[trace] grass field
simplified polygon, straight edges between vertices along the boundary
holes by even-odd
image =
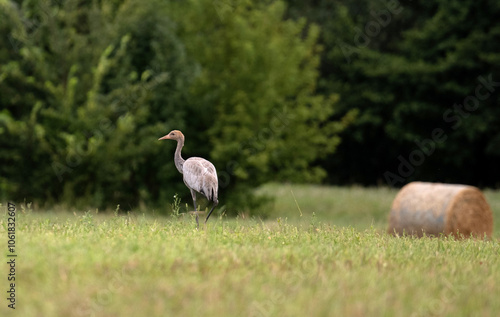
[[[9,309],[7,299],[2,300],[0,316],[496,316],[500,310],[500,259],[500,241],[496,238],[490,241],[394,237],[384,234],[388,210],[396,191],[387,189],[343,188],[271,184],[260,190],[278,197],[268,220],[212,217],[205,229],[196,231],[192,217],[175,218],[131,213],[126,215],[86,213],[44,213],[17,208],[16,227],[16,310]],[[500,208],[500,192],[487,191],[486,195],[498,219]],[[8,265],[4,264],[1,290],[8,291]],[[3,213],[0,229],[6,241],[7,214]]]

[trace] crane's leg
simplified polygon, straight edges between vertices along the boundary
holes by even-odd
[[[218,200],[216,199],[213,201],[213,205],[211,209],[206,218],[205,223],[205,225],[208,220],[211,214],[214,209],[218,204]]]
[[[193,201],[195,212],[197,227],[198,229],[199,227],[198,214],[197,210],[196,197],[196,192],[192,189],[190,189],[193,200]]]

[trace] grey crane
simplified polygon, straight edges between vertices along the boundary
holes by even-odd
[[[185,138],[181,131],[177,130],[173,130],[158,140],[168,139],[177,141],[177,145],[174,157],[175,166],[183,176],[184,184],[190,189],[193,200],[195,211],[197,227],[199,227],[197,206],[196,201],[196,192],[203,194],[208,200],[213,202],[212,207],[205,220],[205,225],[213,210],[218,204],[218,179],[216,170],[213,164],[207,160],[199,157],[192,157],[184,160],[181,155],[181,151],[184,145]]]

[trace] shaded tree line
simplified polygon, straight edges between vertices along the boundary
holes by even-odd
[[[331,183],[400,186],[412,180],[454,182],[495,187],[500,185],[500,51],[500,24],[497,18],[500,13],[500,4],[494,1],[465,1],[447,0],[425,1],[374,0],[338,1],[314,1],[308,2],[289,0],[288,16],[299,19],[304,17],[321,27],[319,42],[322,46],[318,92],[325,94],[332,92],[339,94],[338,115],[358,108],[358,119],[343,132],[341,143],[336,152],[320,162],[328,172],[327,181]],[[434,141],[433,133],[443,134]]]
[[[499,106],[500,25],[496,20],[500,12],[500,5],[493,1],[383,1],[367,0],[345,1],[139,1],[135,0],[67,1],[0,1],[0,185],[0,198],[33,201],[48,205],[59,203],[82,206],[134,208],[140,204],[164,210],[175,193],[182,193],[187,200],[189,196],[173,164],[174,145],[156,141],[173,128],[182,130],[186,136],[184,155],[208,157],[218,168],[223,209],[230,213],[254,210],[261,202],[252,195],[252,189],[268,181],[346,184],[388,184],[396,187],[413,180],[458,182],[484,186],[498,186],[500,146]]]

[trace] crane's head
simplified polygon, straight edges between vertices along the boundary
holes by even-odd
[[[177,130],[172,130],[170,133],[158,139],[159,140],[169,139],[178,141],[179,140],[183,140],[184,138],[184,136],[181,131]]]

